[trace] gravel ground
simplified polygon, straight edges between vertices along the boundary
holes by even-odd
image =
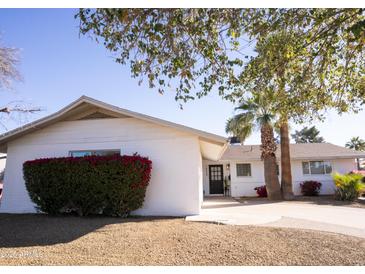
[[[247,226],[230,226],[205,223],[186,222],[182,219],[166,218],[134,218],[122,220],[117,218],[102,218],[50,217],[43,215],[18,215],[0,214],[0,265],[365,265],[365,239],[336,234],[304,230]]]

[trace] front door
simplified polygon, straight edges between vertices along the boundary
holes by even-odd
[[[209,165],[209,178],[210,194],[222,194],[224,193],[223,180],[223,165]]]

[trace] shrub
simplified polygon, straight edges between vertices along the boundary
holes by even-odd
[[[93,214],[101,214],[111,216],[126,216],[132,211],[141,207],[143,203],[147,186],[150,179],[152,163],[149,159],[137,155],[129,156],[114,155],[112,156],[98,156],[51,158],[39,159],[28,161],[23,164],[23,170],[26,187],[29,193],[31,200],[37,205],[37,209],[49,214],[70,213],[75,212],[81,216]]]
[[[304,181],[304,182],[300,184],[301,192],[304,196],[318,196],[319,193],[322,185],[320,182],[316,181],[308,180],[309,181]]]
[[[256,187],[254,189],[259,197],[267,197],[267,192],[265,184],[264,186]]]
[[[353,201],[358,198],[360,192],[364,190],[365,188],[365,184],[361,182],[362,176],[363,175],[357,174],[345,174],[343,175],[336,173],[333,175],[333,179],[336,187],[335,194],[335,198],[339,200],[348,201]]]

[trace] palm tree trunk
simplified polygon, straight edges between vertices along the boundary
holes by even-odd
[[[281,124],[280,129],[280,135],[281,157],[281,189],[283,197],[286,200],[291,200],[294,198],[292,182],[291,166],[290,151],[290,142],[289,137],[288,122],[286,118],[285,118]]]
[[[357,165],[357,170],[360,170],[361,166],[360,168],[360,159],[358,158],[356,159]]]
[[[268,199],[273,200],[281,200],[282,196],[280,188],[280,184],[278,178],[276,170],[276,164],[277,166],[276,157],[273,155],[268,155],[263,159],[264,161],[264,171],[265,183],[268,195]]]
[[[275,144],[273,129],[270,124],[266,124],[261,127],[261,149],[262,153],[261,156],[264,162],[264,173],[265,183],[269,200],[281,200],[282,198],[280,187],[280,183],[277,174],[275,150],[276,152],[276,142]]]

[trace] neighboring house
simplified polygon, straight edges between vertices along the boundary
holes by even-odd
[[[6,133],[0,136],[0,153],[7,153],[3,193],[0,205],[0,212],[15,213],[31,213],[36,211],[28,195],[23,178],[22,166],[25,161],[39,158],[93,155],[104,155],[115,153],[130,155],[137,153],[152,159],[152,174],[143,207],[133,213],[144,215],[163,215],[178,216],[199,214],[204,195],[223,195],[224,177],[231,179],[231,196],[255,196],[254,188],[264,184],[264,170],[259,146],[228,145],[225,137],[216,135],[123,109],[83,96],[56,113]],[[352,170],[356,167],[354,158],[365,157],[365,153],[355,151],[329,144],[305,144],[291,145],[292,167],[295,193],[299,195],[299,183],[305,180],[318,180],[323,183],[322,194],[330,193],[334,190],[330,173],[336,171],[344,173]]]
[[[264,185],[264,167],[261,158],[260,145],[239,145],[231,145],[227,148],[219,161],[213,161],[203,160],[204,180],[204,195],[221,195],[223,192],[223,183],[224,178],[230,178],[230,195],[234,197],[249,196],[256,196],[255,187]],[[356,167],[356,158],[365,156],[365,152],[360,152],[349,149],[328,143],[307,143],[303,144],[291,144],[290,147],[293,187],[294,195],[300,195],[300,183],[307,180],[315,180],[321,182],[322,186],[320,194],[330,194],[334,193],[334,186],[331,175],[332,172],[347,173],[353,171]],[[278,176],[280,176],[280,157],[278,157]],[[277,155],[280,155],[280,148],[278,148]]]
[[[142,156],[148,156],[152,161],[152,176],[147,191],[143,208],[137,211],[136,214],[151,215],[181,215],[198,214],[203,200],[202,165],[202,159],[218,160],[223,152],[226,145],[226,138],[123,109],[84,96],[54,114],[6,133],[0,136],[0,152],[7,153],[7,158],[4,182],[3,196],[0,207],[0,212],[18,213],[35,212],[35,208],[28,195],[23,178],[22,166],[25,161],[38,158],[51,157],[78,156],[94,154],[101,155],[117,152],[123,154],[131,155],[137,152]]]
[[[6,163],[6,154],[4,154],[0,153],[0,199],[2,195],[3,183],[4,172]]]

